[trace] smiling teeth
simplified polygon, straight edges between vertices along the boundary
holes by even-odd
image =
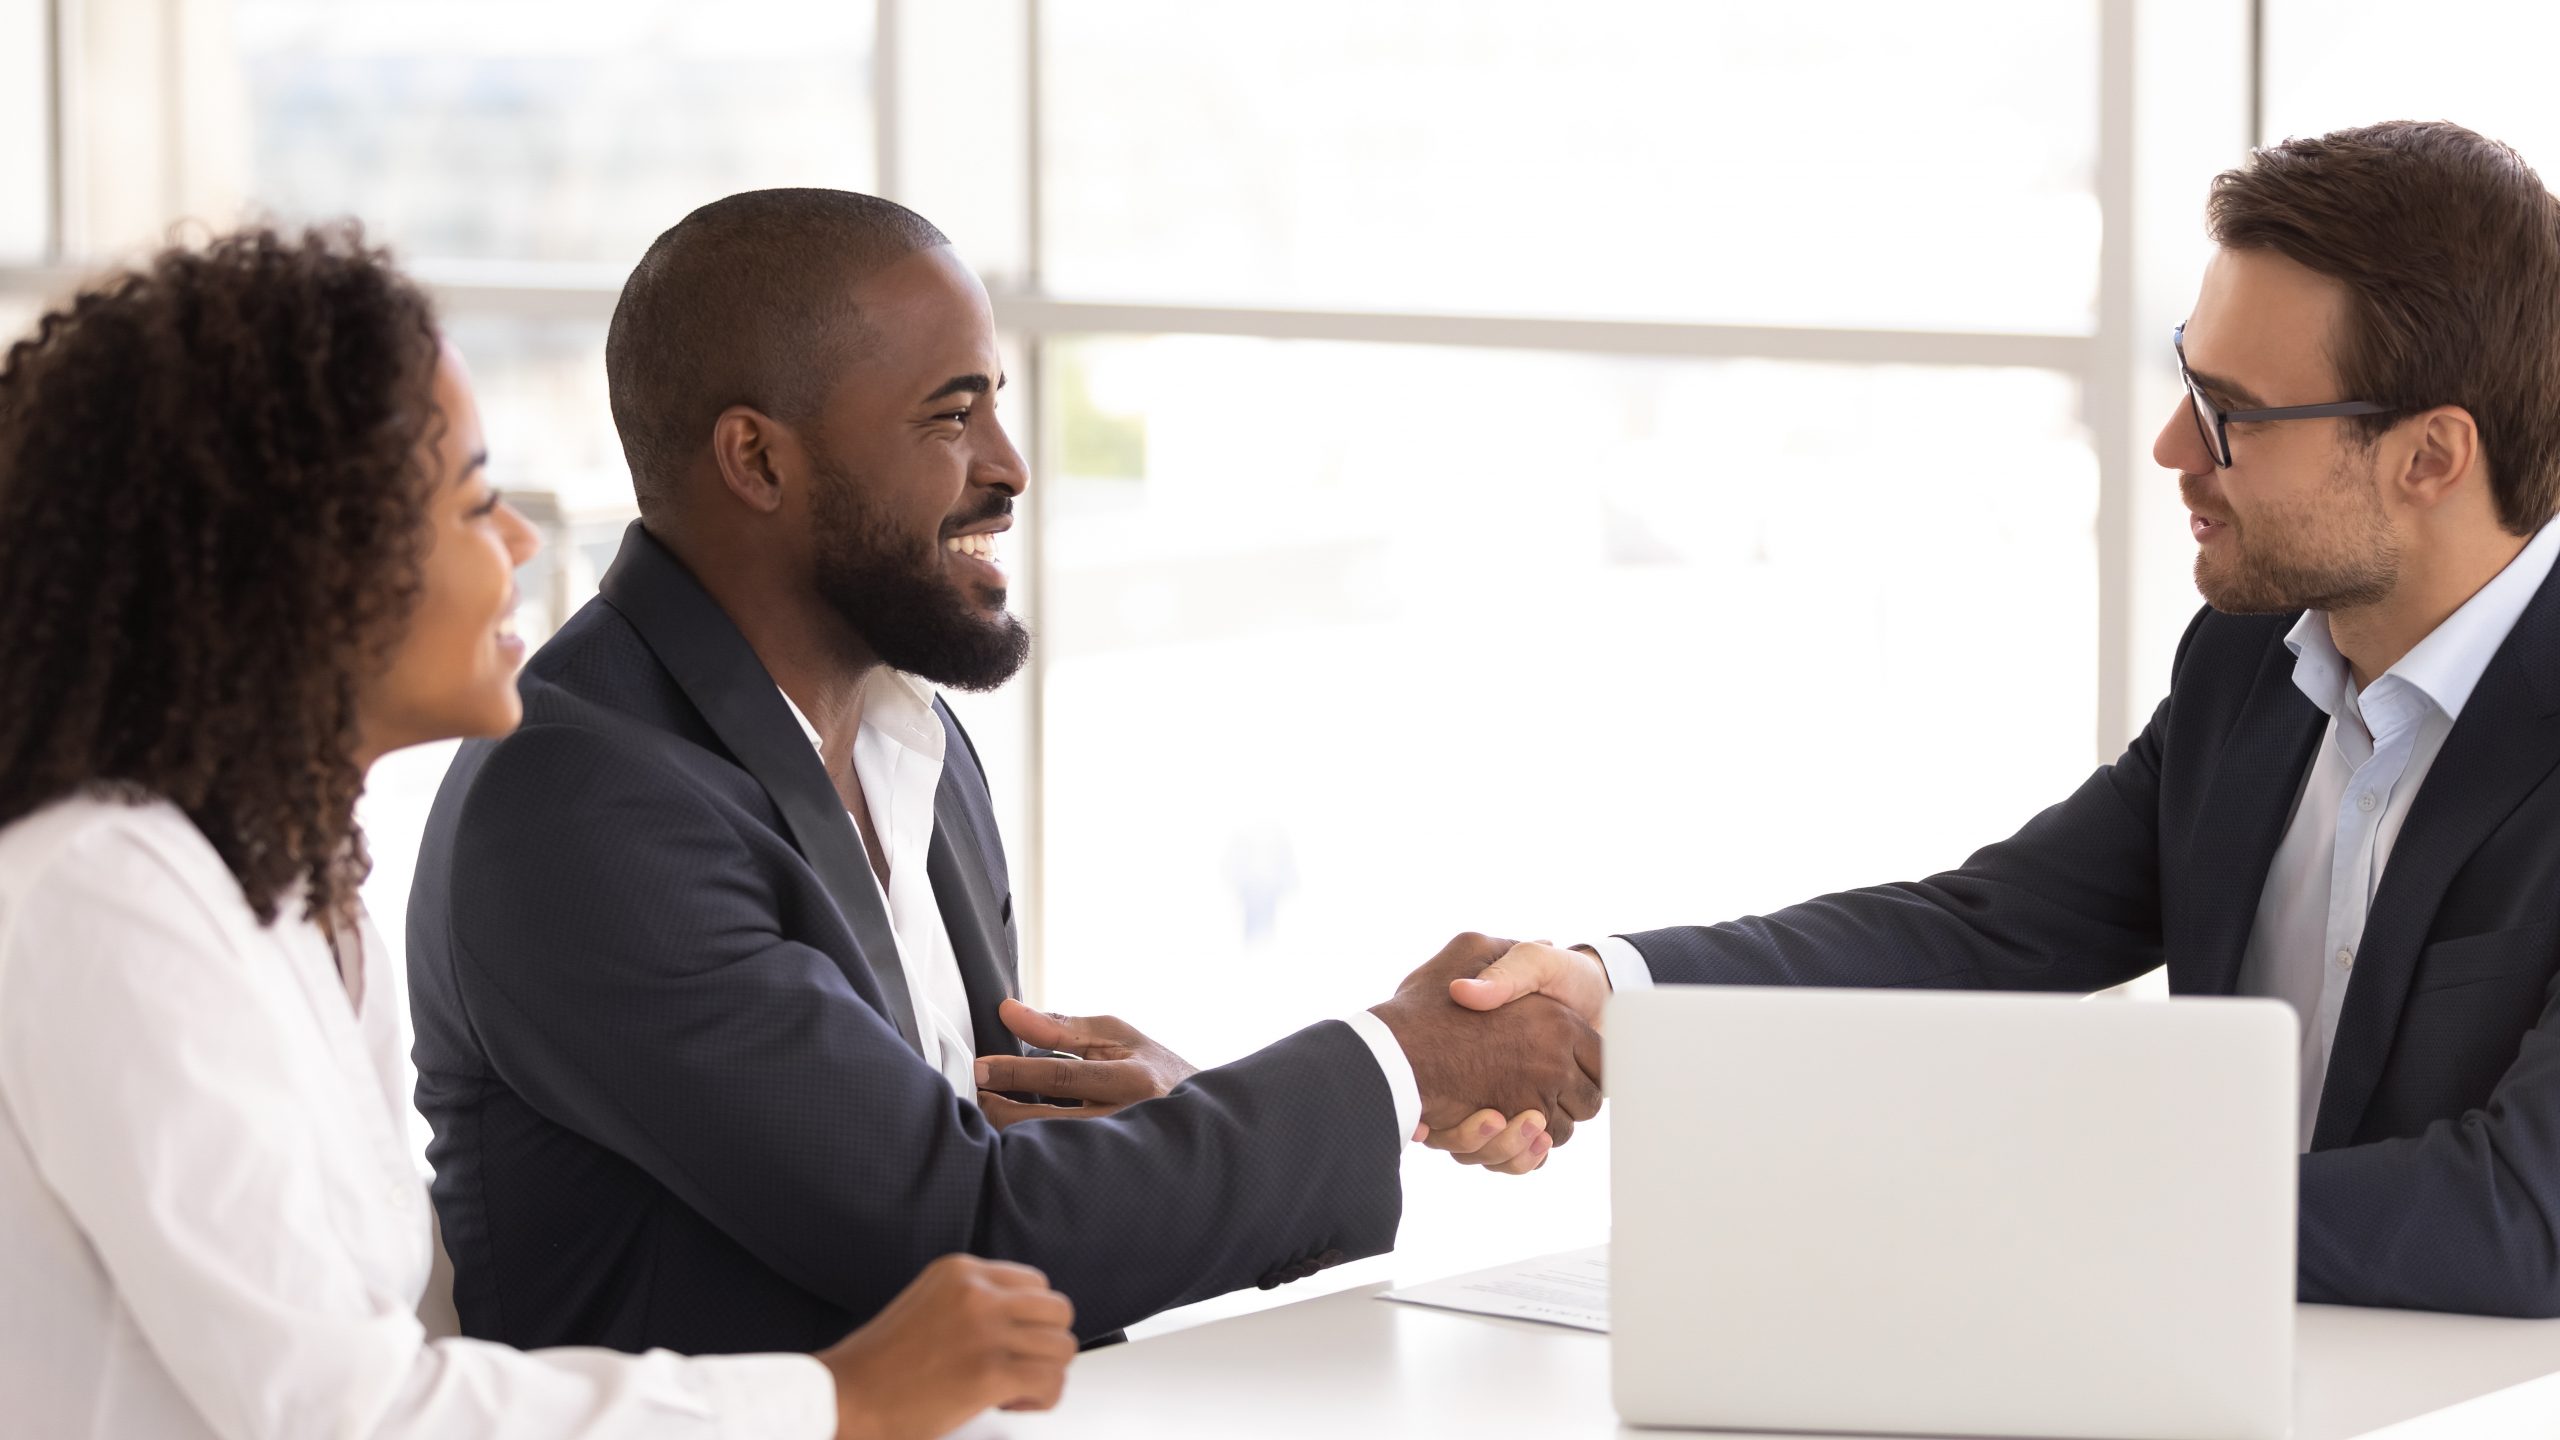
[[[953,537],[944,542],[947,551],[991,563],[996,561],[996,548],[994,536],[990,534],[974,534]]]
[[[509,615],[502,620],[496,628],[496,632],[499,637],[509,639],[517,638],[518,630],[516,617]]]

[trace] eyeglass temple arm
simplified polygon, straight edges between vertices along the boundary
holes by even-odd
[[[2388,414],[2401,408],[2370,401],[2346,401],[2321,404],[2241,410],[2226,410],[2219,412],[2225,422],[2241,422],[2304,418],[2324,418]]]

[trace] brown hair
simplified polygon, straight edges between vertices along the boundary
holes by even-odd
[[[2207,206],[2210,235],[2225,249],[2273,251],[2345,286],[2350,302],[2331,356],[2347,399],[2391,405],[2397,413],[2355,418],[2349,422],[2368,444],[2409,412],[2451,404],[2467,410],[2477,424],[2499,520],[2513,534],[2530,534],[2560,508],[2560,203],[2512,148],[2451,123],[2401,121],[2294,139],[2253,152],[2248,164],[2215,177]]]
[[[418,450],[430,427],[437,336],[428,300],[352,227],[287,236],[263,228],[160,254],[147,268],[110,277],[44,318],[0,363],[0,682],[0,824],[82,789],[173,802],[205,833],[263,922],[299,890],[313,919],[347,920],[369,864],[353,812],[364,779],[354,763],[357,676],[414,594],[427,498]]]

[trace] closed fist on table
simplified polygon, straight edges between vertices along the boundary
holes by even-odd
[[[1028,1266],[954,1254],[935,1261],[870,1322],[817,1357],[837,1382],[838,1440],[926,1440],[946,1434],[985,1409],[1036,1410],[1054,1407],[1062,1393],[1066,1368],[1078,1350],[1071,1301],[1048,1288],[1044,1275]]]

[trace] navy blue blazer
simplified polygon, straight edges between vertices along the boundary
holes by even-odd
[[[2335,1039],[2311,1149],[2299,1162],[2299,1297],[2319,1301],[2527,1316],[2560,1315],[2560,819],[2560,573],[2544,584],[2482,676],[2413,803],[2373,902]],[[1663,982],[2099,990],[2165,963],[2172,991],[2195,996],[2233,994],[2262,888],[2327,720],[2295,684],[2284,636],[2298,616],[2228,616],[2205,610],[2181,640],[2170,694],[2125,754],[2012,836],[1931,879],[1830,895],[1762,917],[1627,935]]]
[[[596,598],[532,658],[520,683],[526,718],[510,737],[465,745],[441,786],[425,836],[407,920],[420,1108],[433,1126],[434,1191],[465,1333],[522,1346],[582,1344],[701,1353],[821,1348],[870,1317],[935,1256],[964,1251],[1037,1265],[1076,1303],[1079,1333],[1101,1336],[1158,1310],[1253,1283],[1274,1284],[1390,1247],[1400,1215],[1399,1141],[1387,1084],[1352,1028],[1330,1020],[1109,1119],[1037,1122],[999,1133],[922,1058],[892,930],[849,815],[774,683],[726,615],[672,555],[635,523]],[[1016,1050],[995,1009],[1016,983],[1012,901],[986,783],[964,733],[943,709],[949,739],[928,863],[983,1053]]]

